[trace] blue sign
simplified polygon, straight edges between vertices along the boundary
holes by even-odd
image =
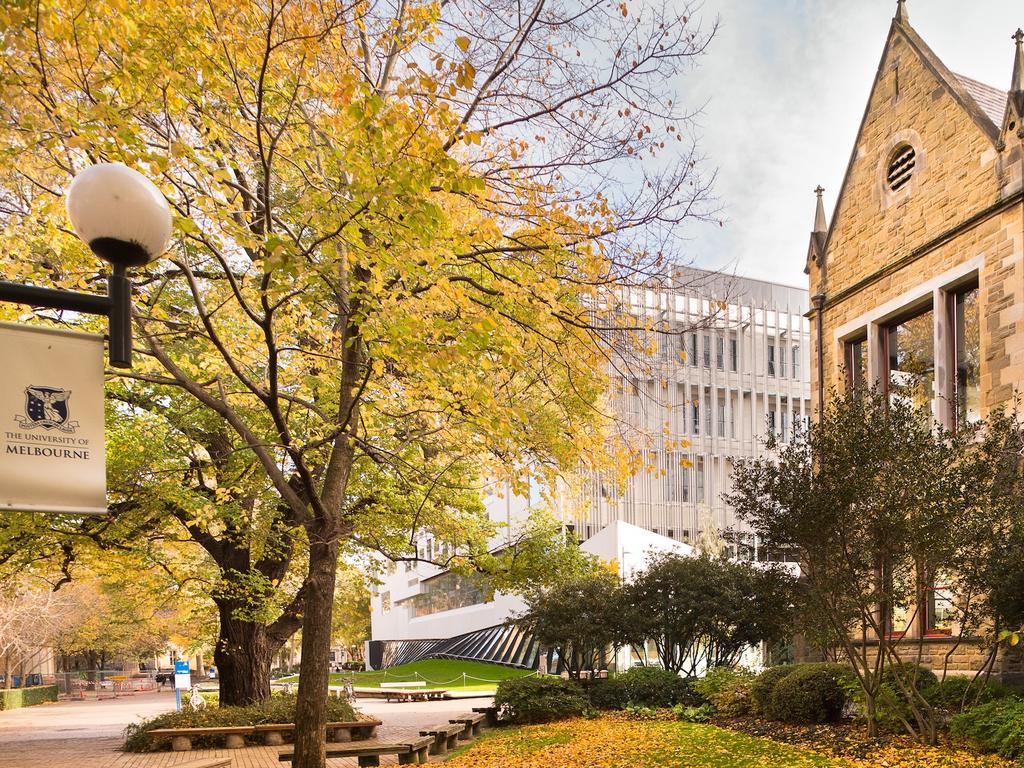
[[[187,660],[177,660],[174,662],[175,682],[175,689],[187,689],[191,687],[191,679],[189,663]]]

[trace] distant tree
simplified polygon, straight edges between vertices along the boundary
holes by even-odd
[[[921,641],[909,639],[903,630],[920,618],[918,608],[931,580],[954,567],[967,521],[976,512],[978,484],[968,450],[974,434],[966,428],[953,435],[932,423],[930,411],[916,409],[912,397],[885,397],[880,392],[856,390],[841,396],[834,394],[804,438],[779,447],[776,455],[740,462],[733,473],[733,488],[726,499],[768,547],[793,550],[801,562],[807,609],[852,666],[863,689],[870,730],[876,732],[878,697],[894,695],[911,714],[901,719],[907,731],[931,743],[936,739],[936,717],[928,701],[919,693],[914,675],[891,674],[888,668],[920,658]],[[956,604],[959,622],[970,623],[967,604]]]
[[[515,624],[533,635],[536,640],[544,646],[557,649],[561,661],[570,677],[579,679],[581,671],[599,670],[609,648],[615,645],[618,635],[621,594],[618,578],[607,569],[586,576],[569,580],[534,593],[528,600],[528,609],[515,619]]]
[[[50,648],[74,615],[74,610],[67,596],[54,592],[49,584],[40,579],[24,576],[0,583],[0,662],[4,676],[4,687],[12,688],[14,674],[24,675],[31,664],[40,658],[40,654]]]
[[[792,625],[795,580],[787,573],[775,566],[761,566],[702,555],[697,557],[663,554],[652,559],[646,569],[622,589],[619,639],[645,658],[648,640],[654,642],[660,662],[665,669],[692,676],[702,669],[735,665],[746,648],[763,642],[774,643],[785,638]]]
[[[581,549],[579,539],[550,513],[540,510],[533,513],[521,524],[498,534],[504,539],[490,553],[476,557],[471,563],[473,570],[483,576],[488,589],[492,592],[524,595],[561,584],[586,578],[606,568],[599,558]]]
[[[356,659],[362,659],[364,642],[370,639],[370,593],[367,583],[367,577],[362,569],[350,563],[340,563],[332,617],[332,630],[333,642],[351,652]]]

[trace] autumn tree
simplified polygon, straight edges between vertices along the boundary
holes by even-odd
[[[109,387],[119,410],[173,444],[173,470],[111,494],[113,525],[139,507],[176,520],[216,563],[229,597],[239,588],[246,604],[222,606],[218,666],[232,659],[251,699],[265,695],[266,650],[245,645],[244,622],[301,624],[303,661],[294,765],[305,768],[324,765],[324,708],[337,560],[343,546],[401,541],[391,530],[438,529],[468,549],[483,523],[467,500],[484,476],[509,479],[520,490],[531,475],[552,483],[559,470],[602,452],[604,371],[614,330],[645,333],[661,321],[621,313],[618,285],[643,282],[664,272],[675,226],[707,214],[708,179],[700,174],[692,121],[671,87],[711,38],[684,7],[538,3],[357,3],[97,1],[8,4],[0,12],[4,57],[0,82],[0,210],[5,274],[18,280],[90,288],[103,279],[94,261],[68,233],[60,198],[73,174],[93,162],[118,160],[144,171],[162,187],[176,215],[172,251],[138,275],[135,319],[141,361]],[[277,588],[291,568],[291,546],[302,550],[299,586],[276,606]],[[252,594],[274,596],[256,603],[278,614],[247,614]],[[89,327],[80,318],[43,316],[53,321]]]

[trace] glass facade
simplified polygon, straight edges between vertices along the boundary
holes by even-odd
[[[410,598],[400,601],[397,605],[408,606],[410,618],[429,615],[440,612],[483,603],[488,599],[482,580],[447,572],[423,582],[420,593]]]

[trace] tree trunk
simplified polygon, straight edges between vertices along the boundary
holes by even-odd
[[[219,615],[219,633],[214,653],[214,662],[218,672],[220,704],[224,706],[242,706],[267,700],[270,695],[270,670],[272,657],[277,649],[268,638],[266,626],[260,623],[242,620],[236,617],[241,606],[235,600],[217,600]]]
[[[326,703],[329,683],[329,655],[332,631],[332,612],[339,547],[336,537],[331,536],[325,541],[315,541],[310,544],[308,589],[302,627],[301,670],[297,701],[293,768],[325,768]]]

